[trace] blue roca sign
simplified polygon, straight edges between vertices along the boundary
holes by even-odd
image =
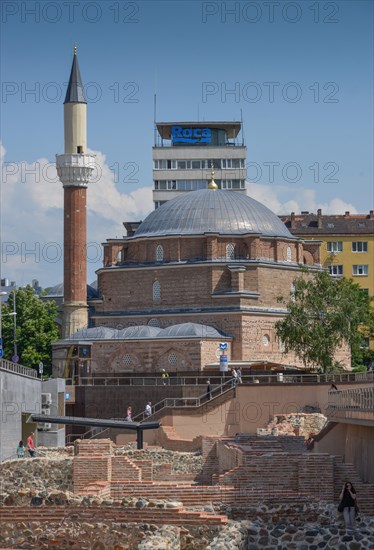
[[[179,126],[172,126],[172,130],[171,137],[173,143],[188,143],[192,144],[199,143],[211,143],[211,129],[207,128],[187,128]]]

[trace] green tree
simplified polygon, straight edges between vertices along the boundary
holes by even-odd
[[[52,353],[51,342],[59,338],[59,333],[55,321],[57,314],[57,307],[54,301],[42,301],[34,294],[34,290],[29,286],[25,288],[16,290],[16,337],[17,351],[20,364],[31,367],[38,366],[39,362],[42,361],[45,367],[45,372],[50,373],[52,364]],[[14,292],[11,292],[7,304],[2,306],[2,329],[4,356],[5,359],[11,359],[14,353],[14,318],[12,314],[14,305]]]
[[[284,343],[285,353],[292,351],[303,361],[305,367],[321,367],[325,373],[333,370],[337,365],[334,361],[335,354],[339,347],[345,342],[354,350],[359,349],[363,338],[367,333],[372,331],[373,321],[373,310],[371,306],[372,299],[366,294],[351,280],[344,278],[334,278],[324,271],[318,271],[295,279],[293,292],[286,298],[281,296],[277,299],[287,307],[288,314],[284,319],[276,323],[276,331],[278,338]]]

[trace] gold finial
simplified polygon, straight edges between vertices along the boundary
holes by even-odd
[[[77,53],[77,50],[76,41],[74,44],[74,55],[78,54]]]
[[[219,189],[218,188],[218,185],[215,183],[214,178],[214,164],[212,159],[211,164],[211,180],[209,184],[208,185],[208,189],[215,190]]]

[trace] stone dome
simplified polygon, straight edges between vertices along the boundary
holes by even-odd
[[[259,202],[250,197],[239,192],[203,189],[198,191],[185,193],[179,197],[168,201],[160,207],[147,216],[135,232],[133,238],[144,237],[154,237],[174,235],[200,235],[212,233],[224,235],[234,235],[257,234],[268,237],[281,237],[296,240],[283,223],[272,211]]]

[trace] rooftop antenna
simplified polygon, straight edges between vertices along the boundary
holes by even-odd
[[[242,146],[244,146],[245,141],[244,128],[243,117],[242,108],[240,109],[241,117],[241,121],[242,137]]]
[[[157,68],[155,68],[155,75],[154,94],[154,145],[157,146],[157,133],[156,122],[157,102]]]

